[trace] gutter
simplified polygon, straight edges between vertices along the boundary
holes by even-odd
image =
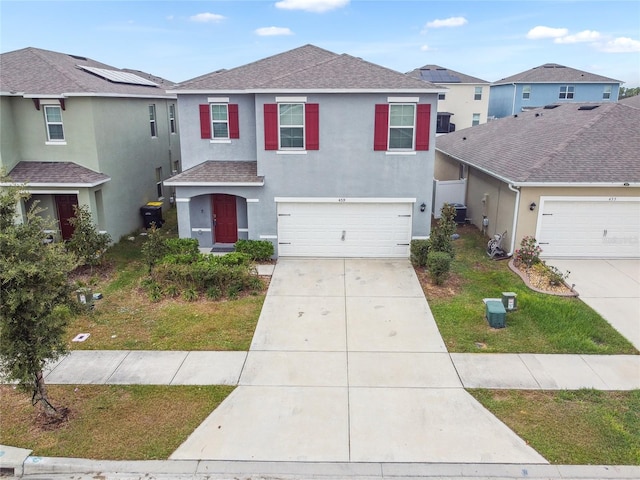
[[[516,200],[514,210],[512,229],[510,250],[507,254],[507,256],[511,257],[515,250],[515,238],[516,238],[515,234],[517,225],[519,210],[520,198],[521,192],[519,188],[514,188],[512,184],[508,184],[508,189],[516,193]]]

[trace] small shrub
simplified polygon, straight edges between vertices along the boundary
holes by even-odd
[[[156,264],[164,255],[167,249],[164,237],[161,230],[157,229],[154,222],[149,230],[145,241],[141,248],[142,255],[148,267],[148,272],[150,273]]]
[[[452,259],[450,255],[446,252],[433,251],[428,254],[427,263],[428,270],[431,277],[436,285],[442,285],[447,277],[450,271]]]
[[[238,252],[232,252],[219,257],[213,256],[210,258],[217,260],[221,265],[232,266],[249,266],[252,259],[250,255],[246,253]]]
[[[176,298],[180,295],[180,291],[178,287],[176,285],[172,284],[166,287],[164,291],[166,296],[170,297],[171,298]]]
[[[540,262],[539,254],[543,251],[537,244],[536,238],[529,236],[524,236],[520,243],[520,248],[515,250],[514,261],[518,264],[524,265],[528,268]]]
[[[451,204],[444,204],[441,210],[441,216],[430,237],[430,252],[445,252],[453,259],[455,254],[452,237],[456,230],[457,226],[455,222],[456,208]]]
[[[570,271],[566,271],[565,273],[561,272],[557,267],[544,264],[547,270],[546,274],[548,279],[549,285],[554,286],[560,285],[564,283],[570,275]]]
[[[431,243],[429,239],[424,240],[412,240],[410,246],[410,258],[413,265],[417,267],[425,267],[427,264],[427,257],[430,250]]]
[[[190,302],[194,301],[198,299],[198,293],[195,289],[190,287],[190,288],[185,289],[182,294],[182,298],[186,301]]]
[[[238,240],[235,245],[236,252],[248,254],[253,261],[265,261],[270,259],[274,254],[274,246],[270,241],[264,240]]]
[[[222,299],[223,293],[218,286],[214,286],[207,288],[206,295],[207,299],[215,301]]]
[[[104,253],[111,242],[111,237],[106,233],[99,233],[97,226],[93,223],[91,213],[87,205],[74,206],[74,217],[68,219],[69,224],[74,227],[74,231],[69,241],[66,243],[67,249],[75,255],[81,265],[88,265],[92,268],[102,263]]]

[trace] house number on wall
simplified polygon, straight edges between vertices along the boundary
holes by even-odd
[[[609,201],[617,201],[617,197],[609,197]]]
[[[340,203],[342,203],[346,202],[346,198],[339,198],[336,200]]]

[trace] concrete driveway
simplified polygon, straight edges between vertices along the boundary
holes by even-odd
[[[557,260],[553,259],[547,262],[563,271],[571,271],[567,282],[575,285],[575,289],[579,294],[581,299],[595,310],[634,345],[640,351],[640,259],[615,259],[603,260],[569,259]]]
[[[340,462],[432,462],[541,464],[547,461],[479,404],[463,387],[437,328],[414,271],[407,259],[395,261],[348,259],[280,259],[277,263],[250,350],[240,376],[239,386],[193,433],[169,458],[176,460],[210,460]]]

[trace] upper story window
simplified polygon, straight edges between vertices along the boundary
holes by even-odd
[[[482,87],[475,87],[474,92],[474,100],[482,100]]]
[[[162,199],[164,197],[163,192],[163,174],[162,167],[157,167],[155,171],[156,177],[156,181],[157,195],[158,199]]]
[[[54,105],[44,105],[44,113],[47,130],[47,140],[50,142],[65,142],[62,118],[62,110],[60,106]]]
[[[612,88],[610,85],[604,87],[603,96],[602,98],[605,99],[609,99],[611,98]]]
[[[238,104],[229,103],[229,99],[225,97],[215,98],[211,97],[208,104],[203,104],[199,106],[200,114],[201,139],[208,139],[213,143],[230,143],[231,139],[236,139],[240,138],[239,125]]]
[[[570,85],[564,85],[560,87],[559,98],[560,99],[573,99],[574,97],[574,86]]]
[[[393,152],[428,150],[429,145],[431,104],[418,104],[418,98],[404,99],[400,97],[390,97],[389,104],[376,104],[375,109],[374,150],[381,150]]]
[[[522,99],[530,99],[531,93],[531,85],[524,85],[522,91]]]
[[[304,121],[304,104],[279,104],[279,143],[281,149],[290,149],[288,148],[304,149],[304,132],[305,128]]]
[[[444,93],[439,93],[438,96],[438,100],[445,100],[446,98],[446,94]]]
[[[265,150],[277,150],[283,152],[304,152],[308,150],[319,150],[319,104],[305,102],[307,97],[276,97],[276,104],[264,104],[264,120]]]
[[[176,117],[176,113],[175,104],[171,104],[170,103],[168,112],[169,120],[170,133],[174,135],[177,131]]]
[[[156,113],[156,108],[155,104],[152,104],[148,106],[149,114],[149,118],[151,137],[155,138],[157,135]]]
[[[475,126],[480,124],[480,113],[474,113],[472,117],[472,126]]]
[[[391,104],[389,108],[389,139],[388,146],[389,150],[397,149],[412,150],[414,147],[415,104]]]

